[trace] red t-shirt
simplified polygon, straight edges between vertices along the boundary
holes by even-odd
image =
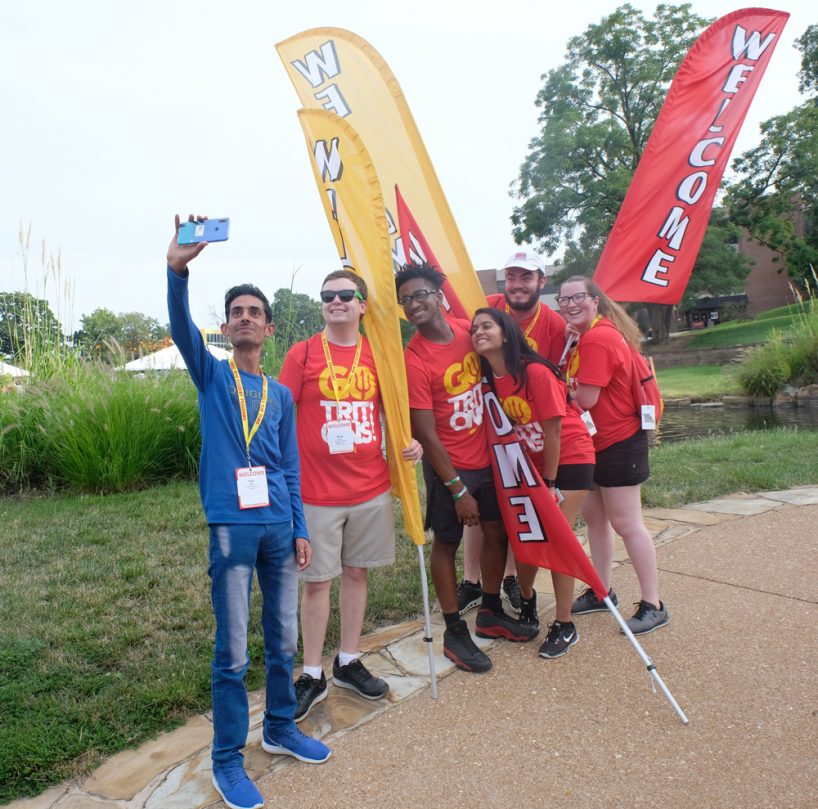
[[[432,343],[417,333],[411,338],[404,353],[406,364],[410,409],[433,410],[436,431],[454,466],[462,471],[486,468],[490,462],[483,424],[483,403],[479,360],[472,347],[469,321],[453,319],[448,321],[455,334],[449,344]]]
[[[634,435],[642,427],[638,408],[633,398],[631,377],[633,364],[630,347],[621,334],[607,318],[602,318],[582,336],[569,361],[567,374],[570,382],[592,385],[601,388],[598,402],[589,410],[598,432],[592,437],[597,452]]]
[[[515,431],[525,445],[528,453],[538,470],[542,473],[543,465],[544,437],[541,422],[558,416],[562,417],[561,428],[559,465],[574,464],[593,464],[595,460],[594,446],[587,429],[574,408],[566,406],[566,386],[544,365],[531,363],[527,368],[528,385],[519,391],[511,373],[495,380],[496,391],[504,410],[515,425]]]
[[[518,322],[524,334],[531,327],[526,337],[532,349],[556,365],[558,364],[564,350],[566,341],[565,336],[566,323],[562,316],[541,302],[538,302],[539,310],[534,315]],[[494,294],[487,297],[489,306],[505,312],[507,304],[503,294]],[[507,313],[514,317],[514,312],[510,309]]]
[[[373,357],[366,337],[362,337],[362,347],[354,383],[345,390],[345,384],[356,353],[356,346],[340,346],[328,343],[332,363],[339,386],[339,402],[336,399],[319,332],[307,340],[295,344],[285,358],[278,381],[290,389],[297,407],[296,430],[300,458],[302,500],[311,505],[353,505],[369,500],[391,488],[387,465],[383,456],[378,383]],[[327,437],[327,422],[351,421],[355,446],[352,452],[330,453]]]

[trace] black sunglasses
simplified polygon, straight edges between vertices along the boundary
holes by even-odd
[[[358,290],[342,289],[344,290],[321,290],[320,297],[322,302],[327,304],[332,302],[337,296],[341,301],[346,303],[351,301],[356,297],[361,300],[363,300],[363,298]]]

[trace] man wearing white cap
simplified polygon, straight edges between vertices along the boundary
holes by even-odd
[[[533,252],[521,250],[511,255],[504,266],[505,280],[504,293],[487,296],[489,305],[504,311],[516,320],[532,348],[555,364],[559,363],[565,347],[565,320],[555,311],[541,302],[539,298],[546,281],[545,266],[540,256]]]

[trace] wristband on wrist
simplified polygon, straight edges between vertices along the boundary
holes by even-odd
[[[463,486],[461,490],[456,493],[452,495],[453,499],[455,502],[463,498],[467,494],[469,493],[467,487]]]
[[[543,481],[548,488],[554,488],[556,485],[556,480],[554,479],[543,477]]]
[[[445,482],[444,484],[447,488],[457,482],[460,482],[461,479],[459,475],[458,475],[456,476],[450,480]]]

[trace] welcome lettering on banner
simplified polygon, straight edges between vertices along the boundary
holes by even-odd
[[[470,312],[485,304],[485,297],[426,149],[398,81],[377,51],[359,36],[343,29],[326,27],[304,31],[277,44],[276,48],[304,108],[329,111],[351,125],[360,137],[372,162],[383,196],[394,269],[425,252],[419,241],[401,230],[394,190],[399,185],[405,203],[428,244],[432,246],[439,267],[445,273],[465,311]],[[321,164],[320,171],[334,182],[343,170],[339,149],[344,145],[330,138],[314,143],[314,159]],[[338,202],[330,198],[331,208]]]
[[[503,518],[503,522],[516,558],[525,563],[545,568],[577,578],[591,587],[601,601],[607,596],[607,591],[574,533],[527,454],[499,400],[484,378],[483,384],[484,418],[498,500]]]
[[[789,14],[765,9],[744,9],[720,18],[700,36],[679,67],[622,205],[594,275],[595,282],[614,300],[676,304],[682,299],[705,232],[716,193],[736,139],[763,74]]]

